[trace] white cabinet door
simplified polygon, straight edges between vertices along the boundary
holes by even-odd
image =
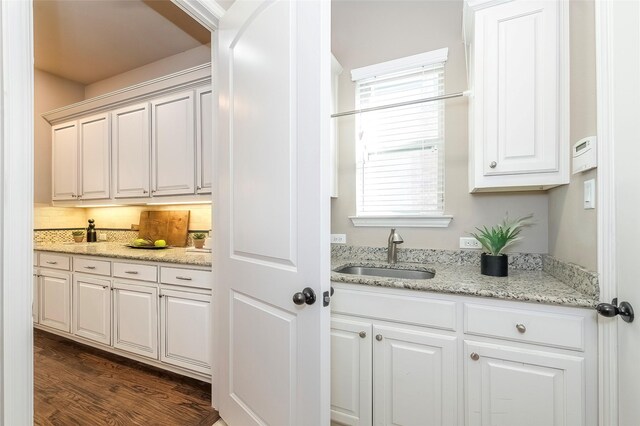
[[[152,115],[152,196],[190,194],[195,193],[195,152],[194,123],[194,92],[190,91],[151,101]]]
[[[113,347],[137,354],[158,359],[158,323],[157,319],[158,303],[158,293],[157,288],[153,287],[129,284],[116,281],[113,285]]]
[[[457,346],[456,337],[436,334],[408,329],[374,325],[373,330],[374,337],[373,350],[374,355],[373,374],[373,417],[375,425],[420,425],[425,426],[458,425]]]
[[[584,381],[584,361],[582,357],[558,354],[540,351],[511,348],[507,346],[466,341],[465,346],[465,361],[466,425],[519,426],[573,426],[585,424]]]
[[[78,194],[77,186],[78,182],[77,170],[78,160],[78,138],[77,121],[52,126],[52,200],[56,201],[63,200],[75,200]]]
[[[211,88],[204,88],[196,90],[196,135],[197,147],[196,158],[197,164],[196,168],[197,178],[196,186],[197,193],[211,193],[212,187],[212,160],[213,128],[212,119],[213,115],[212,92]]]
[[[73,334],[108,345],[111,343],[111,298],[110,281],[102,279],[97,279],[79,274],[74,274],[73,281]]]
[[[39,322],[39,317],[38,312],[39,308],[38,303],[38,287],[39,275],[38,270],[34,269],[33,274],[32,287],[33,285],[32,294],[32,316],[34,324]]]
[[[533,0],[529,1],[509,1],[476,11],[473,50],[474,95],[470,102],[472,112],[470,119],[471,157],[470,185],[472,191],[499,188],[539,189],[569,182],[568,105],[568,1],[555,1]]]
[[[115,198],[148,197],[150,188],[150,129],[149,106],[146,102],[117,110],[112,113],[113,180]]]
[[[366,426],[372,424],[372,323],[343,319],[332,318],[331,323],[331,420],[334,425],[350,425]]]
[[[110,131],[109,114],[105,114],[98,115],[81,119],[78,122],[80,154],[79,169],[79,182],[80,186],[79,191],[79,198],[86,199],[108,199],[110,196],[110,179],[111,175],[110,154]]]
[[[44,270],[40,270],[39,295],[39,310],[40,324],[49,327],[66,332],[70,332],[71,319],[71,277],[69,273],[56,272]]]
[[[160,296],[161,348],[160,355],[160,360],[166,363],[175,365],[204,373],[210,374],[212,362],[211,355],[211,296],[180,291],[166,290],[162,289]]]

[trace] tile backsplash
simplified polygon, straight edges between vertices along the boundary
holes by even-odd
[[[53,207],[46,204],[34,204],[34,229],[54,229],[87,228],[87,219],[94,218],[97,228],[103,228],[129,230],[132,224],[138,224],[141,211],[178,210],[190,210],[189,231],[211,229],[211,205],[174,205],[152,206],[126,206],[85,208],[63,207]]]
[[[34,231],[34,243],[38,244],[47,243],[56,243],[73,242],[72,233],[73,230],[85,230],[84,226],[75,228],[65,229],[39,229]],[[128,243],[132,240],[138,238],[138,232],[125,229],[104,229],[96,228],[98,234],[107,233],[107,242],[115,242]],[[193,242],[192,235],[198,231],[194,230],[188,232],[187,246],[192,246]]]

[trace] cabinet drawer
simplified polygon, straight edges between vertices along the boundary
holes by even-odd
[[[183,269],[180,268],[160,267],[160,279],[161,283],[178,285],[192,287],[211,289],[212,287],[212,274],[208,271]]]
[[[332,312],[372,318],[389,321],[426,326],[446,330],[456,331],[456,303],[449,301],[423,298],[418,296],[404,296],[336,288],[335,293],[331,300]]]
[[[465,304],[464,313],[464,321],[465,333],[470,334],[544,345],[579,350],[584,350],[584,318],[580,316],[505,308],[471,304]]]
[[[65,255],[52,254],[48,253],[40,253],[40,266],[48,268],[70,271],[70,267],[71,263],[70,257]]]
[[[75,258],[73,267],[75,272],[80,272],[84,273],[100,275],[109,276],[111,275],[111,263],[108,261],[97,260],[82,258]]]
[[[113,267],[113,273],[114,277],[118,277],[137,280],[157,282],[157,266],[128,263],[114,262]]]

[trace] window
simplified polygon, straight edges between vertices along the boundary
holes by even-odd
[[[357,216],[418,217],[443,215],[444,209],[444,101],[435,101],[358,114],[356,121],[356,192]],[[448,49],[436,51],[351,71],[356,85],[356,109],[362,109],[444,95],[444,64]]]

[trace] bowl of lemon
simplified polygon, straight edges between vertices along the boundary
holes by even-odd
[[[138,249],[162,249],[171,248],[167,244],[165,240],[161,239],[154,241],[139,238],[132,241],[128,244],[125,245],[128,247]]]

